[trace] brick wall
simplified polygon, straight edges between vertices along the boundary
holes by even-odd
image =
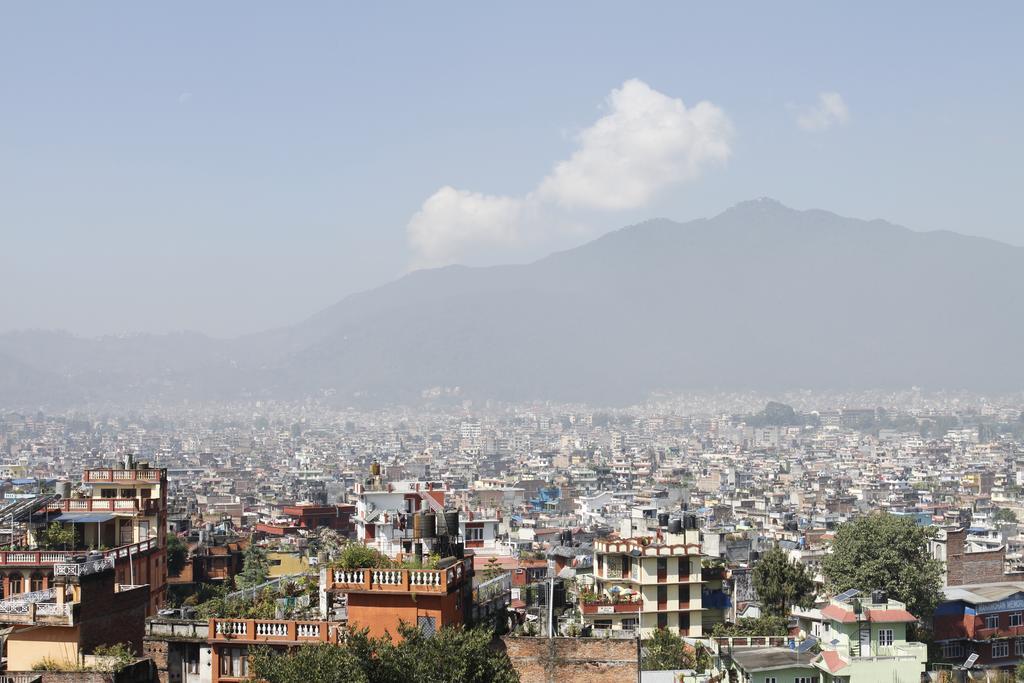
[[[143,645],[143,651],[142,656],[149,658],[153,661],[159,683],[168,683],[169,679],[168,663],[169,643],[165,640],[160,640],[145,638]]]
[[[575,638],[558,638],[504,637],[503,641],[506,651],[522,683],[618,683],[636,680],[638,666],[635,640],[622,640]]]
[[[947,586],[1005,581],[1009,579],[1005,574],[1005,548],[993,551],[966,553],[965,546],[967,533],[965,529],[946,532],[946,548],[947,558],[946,562]]]

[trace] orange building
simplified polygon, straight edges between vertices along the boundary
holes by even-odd
[[[472,604],[472,556],[463,559],[452,557],[441,560],[439,569],[362,569],[350,570],[326,568],[321,570],[321,586],[329,593],[342,593],[347,596],[348,610],[348,624],[350,629],[367,628],[373,638],[389,633],[398,638],[398,626],[402,621],[431,633],[445,626],[465,623]]]
[[[250,645],[263,645],[284,649],[308,643],[339,643],[338,624],[322,621],[268,620],[250,619],[210,619],[208,623],[208,640],[211,650],[212,683],[239,683],[251,677],[248,662]]]

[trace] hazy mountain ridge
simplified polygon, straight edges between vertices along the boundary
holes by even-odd
[[[636,400],[652,390],[902,387],[913,384],[978,389],[1018,389],[1024,386],[1024,370],[1013,361],[1024,337],[1020,300],[1022,249],[989,240],[944,232],[919,233],[881,221],[860,221],[817,210],[793,211],[769,199],[741,203],[715,217],[682,224],[657,219],[609,233],[591,242],[526,265],[473,268],[457,266],[411,273],[382,287],[353,295],[295,326],[225,341],[197,335],[146,335],[86,340],[56,333],[0,334],[0,356],[18,364],[18,371],[0,371],[7,386],[0,395],[9,405],[18,395],[17,379],[34,370],[63,383],[69,401],[124,396],[204,399],[255,396],[290,398],[331,393],[339,400],[411,400],[433,386],[460,386],[467,395],[514,399],[544,398],[618,402]],[[26,379],[24,396],[36,395]]]

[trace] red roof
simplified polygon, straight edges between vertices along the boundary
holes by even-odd
[[[821,610],[822,615],[828,619],[842,623],[852,623],[856,621],[856,616],[853,611],[844,609],[834,604],[830,604]]]
[[[887,623],[914,622],[918,621],[916,617],[904,609],[867,609],[869,621],[876,623]]]
[[[844,661],[836,651],[826,650],[821,653],[825,665],[831,673],[835,674],[842,669],[848,666],[848,662]]]

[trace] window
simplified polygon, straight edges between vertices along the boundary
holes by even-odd
[[[777,679],[774,677],[769,677],[771,676],[764,678],[764,683],[778,683]]]
[[[879,646],[892,646],[894,638],[892,629],[880,629],[878,632],[878,642]]]
[[[247,649],[241,648],[225,648],[220,651],[220,676],[224,677],[239,678],[244,678],[248,677],[248,664]]]
[[[417,616],[417,625],[418,627],[425,637],[431,637],[435,635],[436,631],[436,618],[431,616]]]
[[[483,528],[466,528],[466,540],[483,540]]]
[[[794,678],[794,683],[812,683],[812,677],[799,676]]]
[[[11,596],[19,594],[23,592],[23,588],[22,586],[23,580],[21,574],[17,573],[13,573],[9,575],[9,593]]]
[[[32,592],[41,591],[43,590],[44,579],[42,575],[38,573],[36,573],[31,576],[30,583],[30,589]]]
[[[199,647],[196,645],[187,647],[185,666],[187,674],[199,674],[200,670],[200,664]]]
[[[1024,615],[1020,612],[1015,613],[1011,613],[1009,616],[1009,627],[1017,627],[1021,626],[1024,621]]]
[[[657,628],[662,629],[667,628],[668,624],[668,617],[667,613],[662,612],[657,614]]]
[[[612,625],[612,620],[594,620],[594,628],[599,629],[611,629]]]
[[[117,493],[116,489],[103,488],[105,489],[101,489],[100,497],[106,499],[117,498]]]
[[[963,647],[961,643],[942,643],[942,655],[943,659],[957,659],[964,656]]]
[[[1024,638],[1017,638],[1015,641],[1015,655],[1019,656],[1024,654]]]
[[[999,619],[998,615],[990,615],[985,617],[985,628],[999,628]]]
[[[1001,640],[992,641],[991,650],[991,656],[993,659],[1000,658],[1006,658],[1009,654],[1009,641],[1005,639]]]

